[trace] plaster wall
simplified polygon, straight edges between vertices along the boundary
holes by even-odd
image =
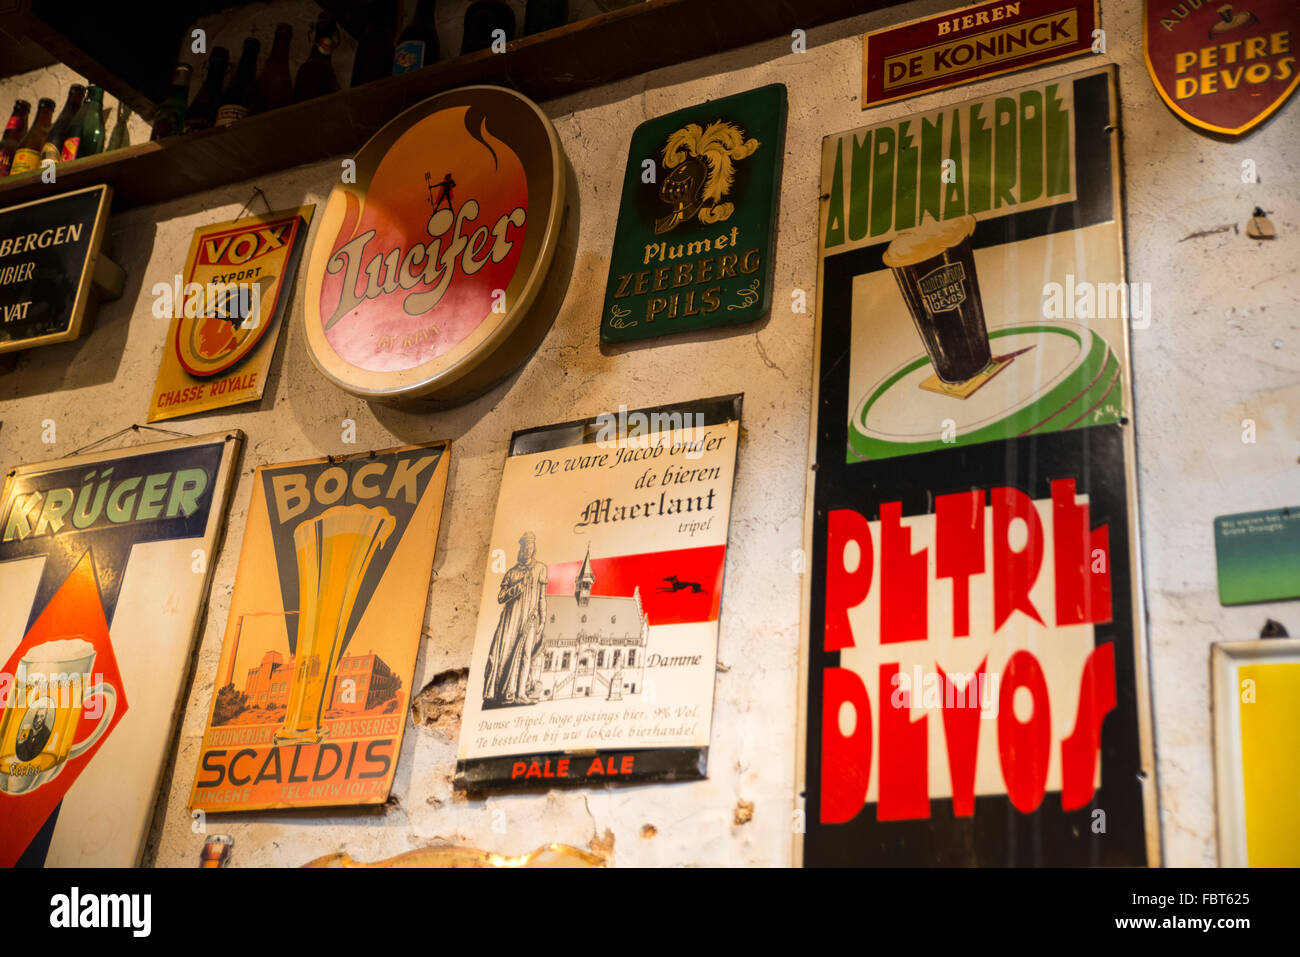
[[[1111,62],[1119,64],[1129,280],[1151,283],[1154,316],[1149,328],[1132,332],[1141,529],[1163,846],[1167,865],[1214,864],[1215,834],[1208,663],[1210,642],[1254,637],[1268,616],[1300,635],[1300,604],[1222,608],[1216,594],[1212,517],[1222,513],[1300,504],[1300,281],[1296,269],[1300,214],[1300,101],[1237,143],[1217,142],[1186,127],[1162,105],[1143,66],[1140,4],[1102,3],[1107,52],[863,111],[859,107],[862,32],[950,7],[951,0],[926,0],[808,31],[806,52],[794,53],[787,37],[545,103],[576,173],[579,244],[570,285],[554,326],[523,368],[485,396],[457,409],[426,415],[367,405],[334,388],[311,366],[300,327],[303,271],[263,402],[164,425],[190,433],[240,427],[248,441],[171,765],[166,772],[145,864],[194,867],[202,842],[186,806],[213,686],[256,465],[446,438],[453,441],[451,475],[413,691],[468,665],[505,447],[512,430],[601,412],[734,392],[746,394],[722,610],[709,779],[698,782],[468,799],[452,791],[458,705],[436,721],[408,725],[389,806],[377,809],[239,814],[209,818],[208,829],[233,835],[235,866],[296,865],[339,850],[369,861],[440,841],[518,855],[551,840],[595,849],[620,865],[782,865],[790,863],[802,577],[793,569],[801,545],[812,371],[820,142],[828,134]],[[754,325],[612,349],[599,345],[598,324],[627,143],[639,122],[679,107],[774,82],[787,84],[790,105],[771,316]],[[145,418],[167,324],[153,317],[150,288],[178,273],[194,227],[234,217],[258,185],[276,208],[324,202],[340,171],[340,157],[112,217],[114,256],[128,271],[126,294],[101,308],[93,331],[77,342],[26,352],[0,382],[0,461],[9,466],[55,458]],[[72,75],[53,68],[0,82],[0,106],[18,96],[61,95]],[[1248,239],[1243,229],[1256,204],[1267,210],[1279,236],[1272,243]],[[283,6],[269,3],[260,29],[268,39]],[[808,313],[790,311],[794,289],[807,291]],[[1260,182],[1242,183],[1244,160],[1254,161]],[[357,445],[342,442],[345,419],[355,420]],[[236,54],[243,24],[221,39]],[[440,693],[455,699],[455,676],[440,679]],[[56,442],[41,442],[46,419],[56,424]]]

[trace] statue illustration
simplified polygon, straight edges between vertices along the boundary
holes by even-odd
[[[517,562],[505,574],[497,597],[502,609],[489,651],[483,693],[485,706],[502,706],[534,703],[539,697],[534,673],[539,660],[546,618],[547,566],[535,558],[536,540],[533,532],[529,531],[520,536]]]

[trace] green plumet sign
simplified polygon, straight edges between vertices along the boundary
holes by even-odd
[[[764,316],[770,308],[772,266],[787,109],[786,86],[776,83],[655,118],[640,125],[632,135],[601,323],[601,341],[618,342],[748,322]]]

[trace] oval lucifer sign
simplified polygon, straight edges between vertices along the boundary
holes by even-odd
[[[310,254],[304,312],[309,355],[324,374],[347,392],[372,399],[462,401],[485,391],[516,368],[541,339],[553,316],[533,307],[555,257],[565,206],[565,162],[557,135],[545,114],[527,98],[503,88],[477,86],[441,93],[404,111],[372,137],[356,155],[355,181],[337,184],[328,199]]]

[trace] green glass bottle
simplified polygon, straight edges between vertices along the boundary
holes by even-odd
[[[158,140],[184,132],[188,114],[189,90],[192,69],[189,64],[181,63],[175,68],[169,93],[159,107],[155,117],[151,133],[151,140]]]
[[[105,135],[102,109],[103,91],[102,87],[91,85],[83,102],[68,130],[62,146],[62,161],[66,162],[72,160],[96,155],[103,150]]]

